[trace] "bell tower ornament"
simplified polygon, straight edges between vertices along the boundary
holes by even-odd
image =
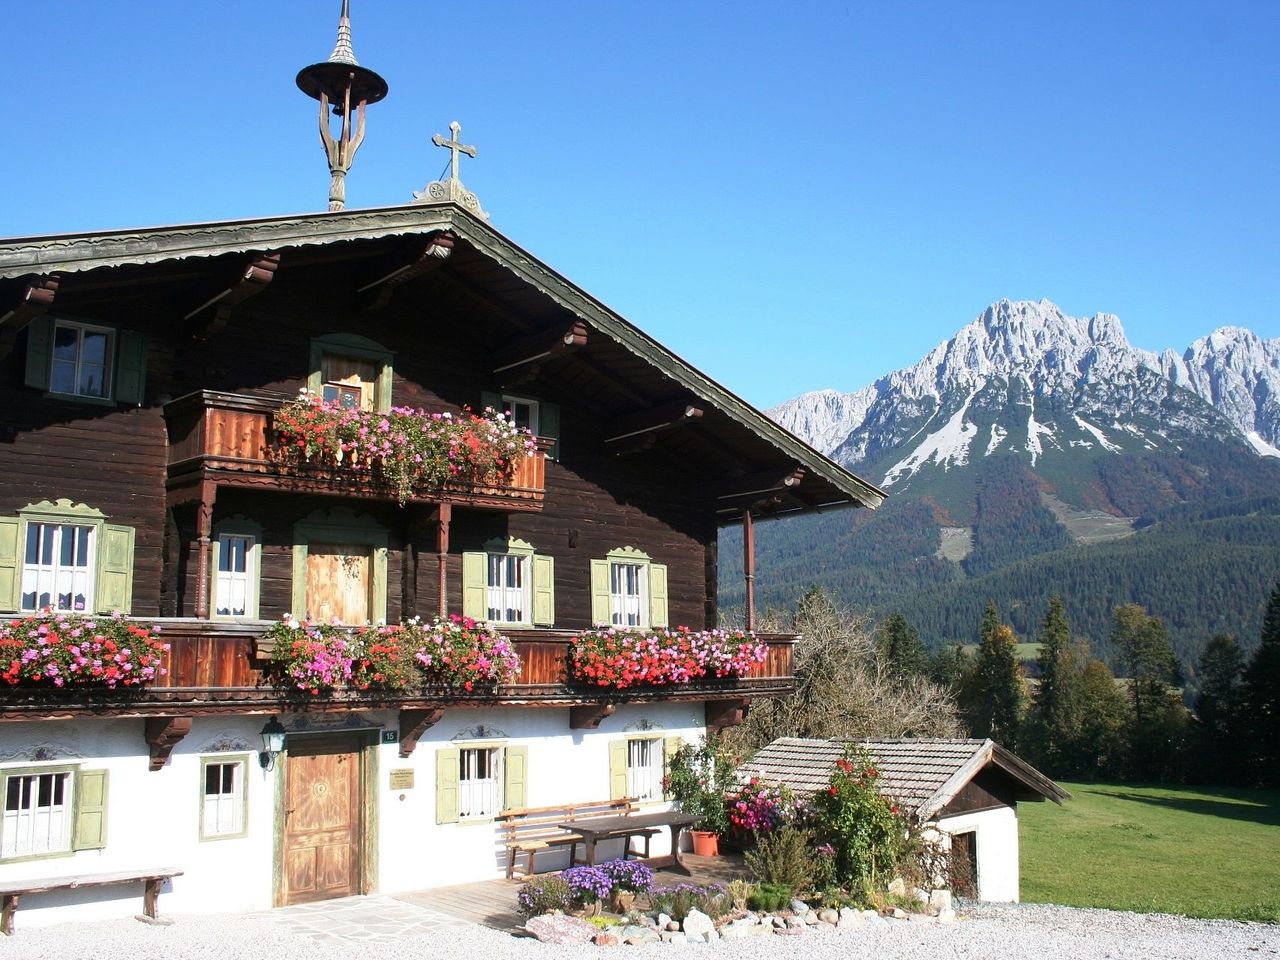
[[[431,181],[423,190],[413,192],[414,203],[427,203],[449,201],[455,202],[482,219],[489,220],[489,214],[482,209],[476,195],[465,188],[459,176],[459,154],[465,154],[474,159],[477,155],[477,147],[461,142],[461,124],[454,120],[449,126],[450,134],[448,138],[440,134],[433,135],[432,144],[450,150],[451,154],[448,179]]]

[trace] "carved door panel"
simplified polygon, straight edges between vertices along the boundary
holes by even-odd
[[[286,808],[283,840],[282,903],[290,904],[359,894],[362,841],[359,793],[360,744],[349,736],[291,740],[287,757]]]
[[[326,622],[337,621],[346,624],[363,624],[370,621],[371,549],[365,546],[311,543],[308,547],[306,569],[306,616],[313,621]]]

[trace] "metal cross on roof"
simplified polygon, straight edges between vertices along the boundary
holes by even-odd
[[[441,134],[434,134],[431,141],[437,146],[446,148],[451,151],[450,180],[459,180],[459,154],[464,153],[474,159],[477,155],[476,146],[463,144],[460,140],[461,126],[457,120],[450,123],[451,138],[447,139]]]

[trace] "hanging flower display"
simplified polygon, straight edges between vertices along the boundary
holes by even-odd
[[[571,652],[570,663],[573,677],[581,683],[620,690],[638,686],[658,686],[689,683],[697,680],[741,677],[767,658],[767,646],[745,631],[706,630],[698,632],[683,626],[673,629],[650,630],[613,627],[583,632],[578,638]]]
[[[162,654],[170,648],[158,638],[159,628],[131,622],[119,614],[97,617],[48,612],[0,622],[0,677],[9,685],[67,687],[138,687],[151,682],[166,672],[161,666]]]
[[[479,416],[464,408],[461,414],[433,413],[408,407],[395,407],[384,413],[359,410],[319,397],[303,388],[298,397],[275,412],[273,423],[277,443],[272,454],[279,463],[290,467],[308,466],[366,471],[374,480],[394,487],[401,505],[416,492],[435,492],[452,482],[498,485],[510,480],[517,458],[536,454],[537,440],[527,429],[517,427],[507,414],[488,408]]]

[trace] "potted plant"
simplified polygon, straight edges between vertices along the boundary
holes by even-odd
[[[613,912],[625,915],[633,908],[637,894],[649,892],[653,885],[653,872],[641,862],[622,859],[616,859],[602,864],[601,868],[612,881],[610,900]]]
[[[718,837],[730,828],[724,795],[732,782],[733,761],[715,738],[706,737],[697,745],[683,744],[671,758],[665,785],[668,796],[678,804],[680,810],[694,815],[696,819],[690,832],[695,856],[718,856]]]

